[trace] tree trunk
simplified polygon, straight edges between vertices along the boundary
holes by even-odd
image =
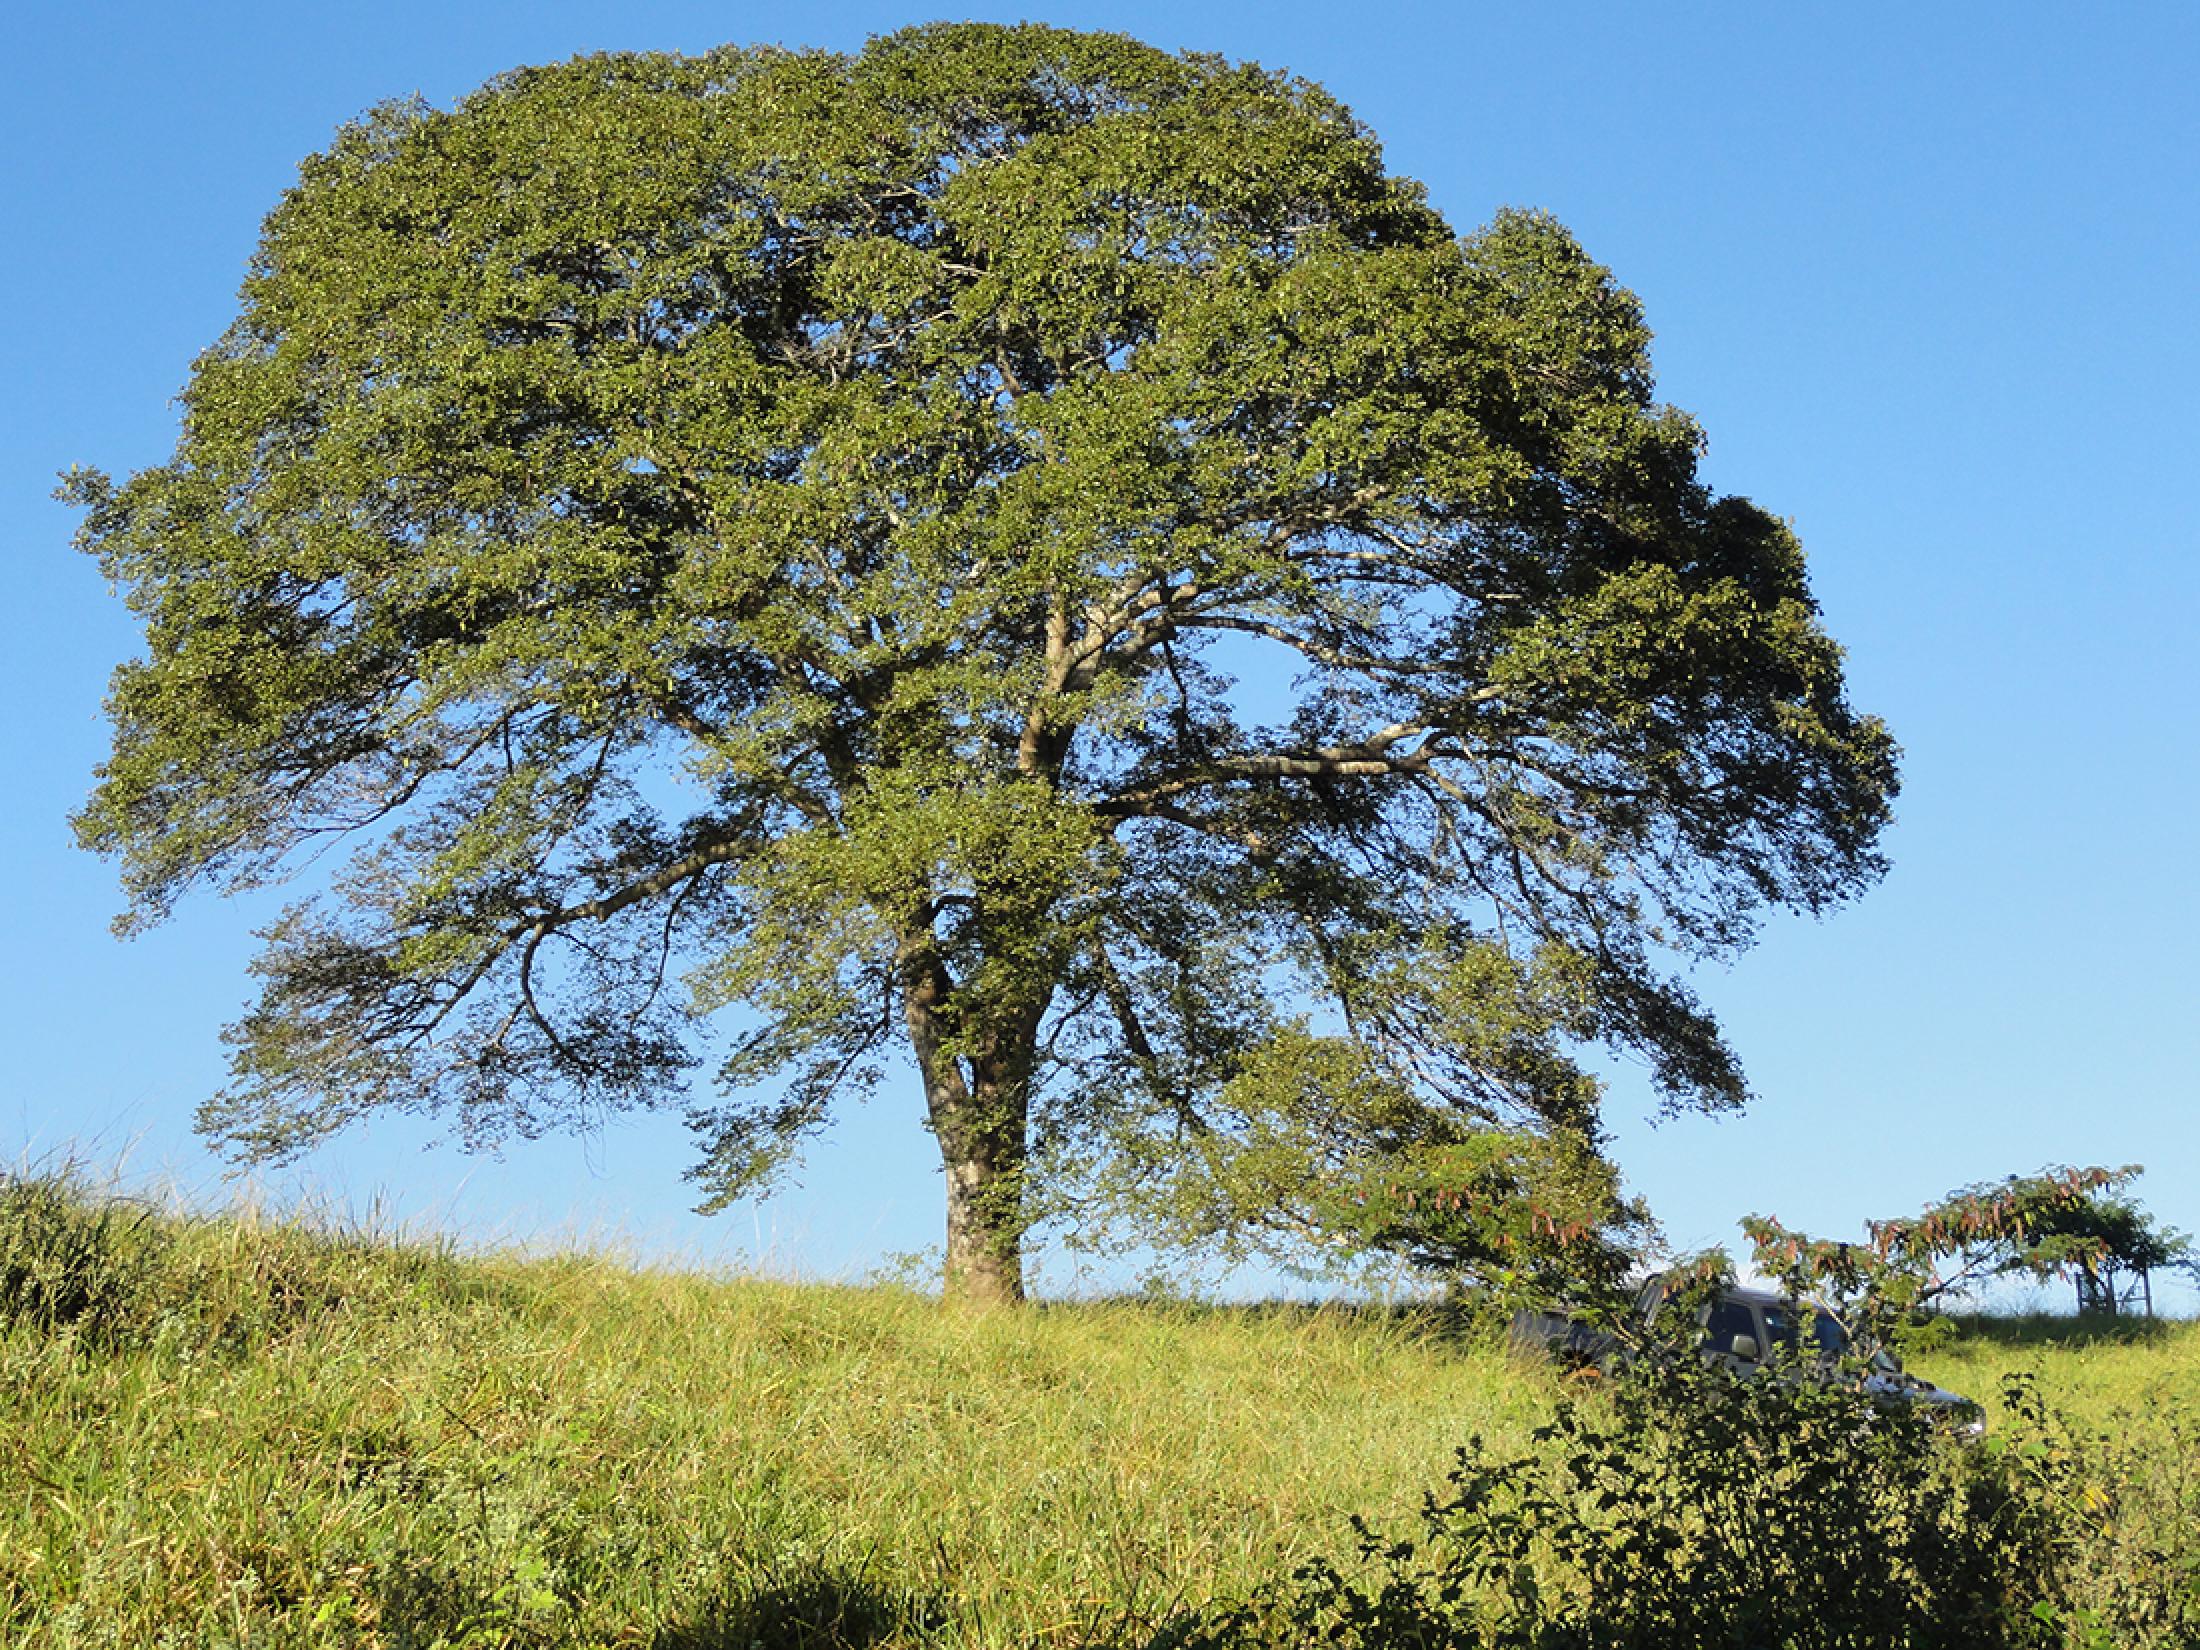
[[[947,1299],[977,1305],[1014,1305],[1024,1298],[1021,1242],[1024,1228],[1022,1187],[1027,1153],[1028,1085],[1035,1037],[1044,1002],[1031,1013],[993,1017],[992,1047],[963,1058],[945,1048],[943,1020],[951,1010],[952,983],[930,948],[920,941],[905,944],[901,961],[905,1019],[924,1086],[929,1120],[942,1154],[947,1196],[946,1254],[943,1284]]]
[[[933,1104],[934,1129],[941,1146],[947,1191],[944,1291],[947,1298],[977,1305],[1015,1305],[1024,1299],[1021,1243],[1023,1147],[1020,1104],[1013,1140],[985,1114],[992,1110],[983,1096],[972,1096],[970,1104],[980,1110],[977,1128],[964,1128],[942,1117],[940,1106]]]

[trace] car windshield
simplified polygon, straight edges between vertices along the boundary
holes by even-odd
[[[1827,1312],[1817,1311],[1809,1314],[1810,1345],[1806,1349],[1802,1344],[1802,1316],[1798,1309],[1785,1302],[1765,1306],[1764,1314],[1767,1330],[1774,1343],[1793,1353],[1808,1351],[1814,1355],[1837,1358],[1845,1355],[1849,1347],[1849,1337],[1840,1322]]]

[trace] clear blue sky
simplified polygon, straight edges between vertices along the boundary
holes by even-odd
[[[1859,703],[1888,717],[1908,754],[1890,879],[1828,921],[1777,920],[1739,965],[1697,979],[1744,1055],[1761,1099],[1745,1118],[1645,1126],[1646,1089],[1623,1070],[1610,1097],[1622,1165],[1683,1245],[1729,1240],[1748,1211],[1837,1237],[1967,1182],[2055,1162],[2145,1162],[2141,1196],[2172,1225],[2200,1231],[2200,1143],[2191,1044],[2200,1027],[2200,894],[2193,883],[2200,719],[2191,643],[2200,594],[2200,13],[2187,6],[1314,5],[1057,4],[1036,16],[1294,69],[1344,97],[1462,230],[1507,204],[1551,209],[1646,302],[1663,393],[1707,426],[1712,479],[1796,521]],[[135,635],[47,493],[72,460],[124,471],[164,458],[188,361],[225,326],[261,214],[336,125],[378,100],[415,91],[444,103],[503,68],[604,48],[696,49],[727,40],[845,47],[927,15],[884,5],[504,4],[46,4],[16,13],[6,131],[1,503],[13,598],[0,693],[8,790],[0,837],[9,869],[0,1152],[65,1150],[218,1188],[188,1120],[225,1069],[218,1031],[250,994],[244,969],[274,901],[205,901],[127,946],[105,930],[119,900],[110,868],[70,847],[64,821],[106,744],[99,697]],[[939,1177],[910,1082],[845,1120],[788,1196],[707,1222],[686,1214],[684,1131],[670,1118],[471,1159],[404,1124],[350,1135],[280,1185],[489,1236],[623,1235],[648,1248],[840,1276],[938,1241]]]

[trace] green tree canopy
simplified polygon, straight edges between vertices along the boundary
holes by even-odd
[[[1040,27],[929,26],[842,55],[765,50],[593,58],[505,75],[448,111],[394,104],[345,129],[269,215],[233,327],[193,367],[176,455],[124,482],[73,472],[84,540],[145,620],[149,652],[114,678],[115,747],[77,830],[121,862],[137,925],[195,886],[251,887],[339,838],[354,847],[331,891],[274,925],[208,1132],[249,1158],[280,1158],[386,1107],[436,1114],[473,1144],[667,1103],[691,1107],[710,1202],[753,1188],[898,1048],[913,1055],[948,1178],[950,1287],[1013,1298],[1034,1221],[1254,1244],[1339,1238],[1482,1266],[1621,1219],[1582,1046],[1638,1056],[1672,1107],[1731,1108],[1746,1096],[1734,1057],[1674,969],[1741,945],[1768,904],[1818,911],[1871,881],[1896,777],[1887,733],[1850,709],[1788,528],[1698,480],[1699,428],[1655,399],[1639,306],[1548,217],[1511,211],[1462,239],[1319,87],[1254,67]],[[715,1101],[692,1099],[697,1020],[729,1009],[738,1028]],[[1463,1213],[1507,1205],[1487,1245]]]

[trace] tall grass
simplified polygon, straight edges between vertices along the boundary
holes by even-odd
[[[661,1650],[760,1645],[1134,1645],[1327,1556],[1350,1567],[1350,1517],[1408,1523],[1470,1434],[1501,1453],[1525,1449],[1572,1387],[1554,1369],[1462,1334],[1442,1315],[1325,1308],[1208,1308],[1107,1302],[966,1315],[906,1289],[818,1287],[641,1269],[594,1257],[478,1256],[247,1216],[191,1217],[98,1198],[52,1176],[0,1181],[0,1644],[12,1646],[656,1646]],[[1931,1374],[1989,1396],[2003,1367],[2030,1361],[2052,1391],[2073,1368],[2089,1424],[2163,1384],[2192,1396],[2200,1333],[2186,1327],[2157,1341],[2092,1350],[1963,1341]]]
[[[969,1316],[908,1290],[832,1288],[637,1270],[593,1258],[477,1258],[249,1219],[161,1218],[41,1180],[0,1189],[0,1254],[58,1255],[92,1286],[83,1307],[47,1280],[8,1296],[0,1339],[0,1643],[437,1645],[1131,1641],[1186,1601],[1253,1583],[1320,1550],[1355,1510],[1405,1511],[1466,1430],[1523,1435],[1547,1404],[1547,1374],[1447,1340],[1439,1322],[1341,1310],[1084,1305]]]

